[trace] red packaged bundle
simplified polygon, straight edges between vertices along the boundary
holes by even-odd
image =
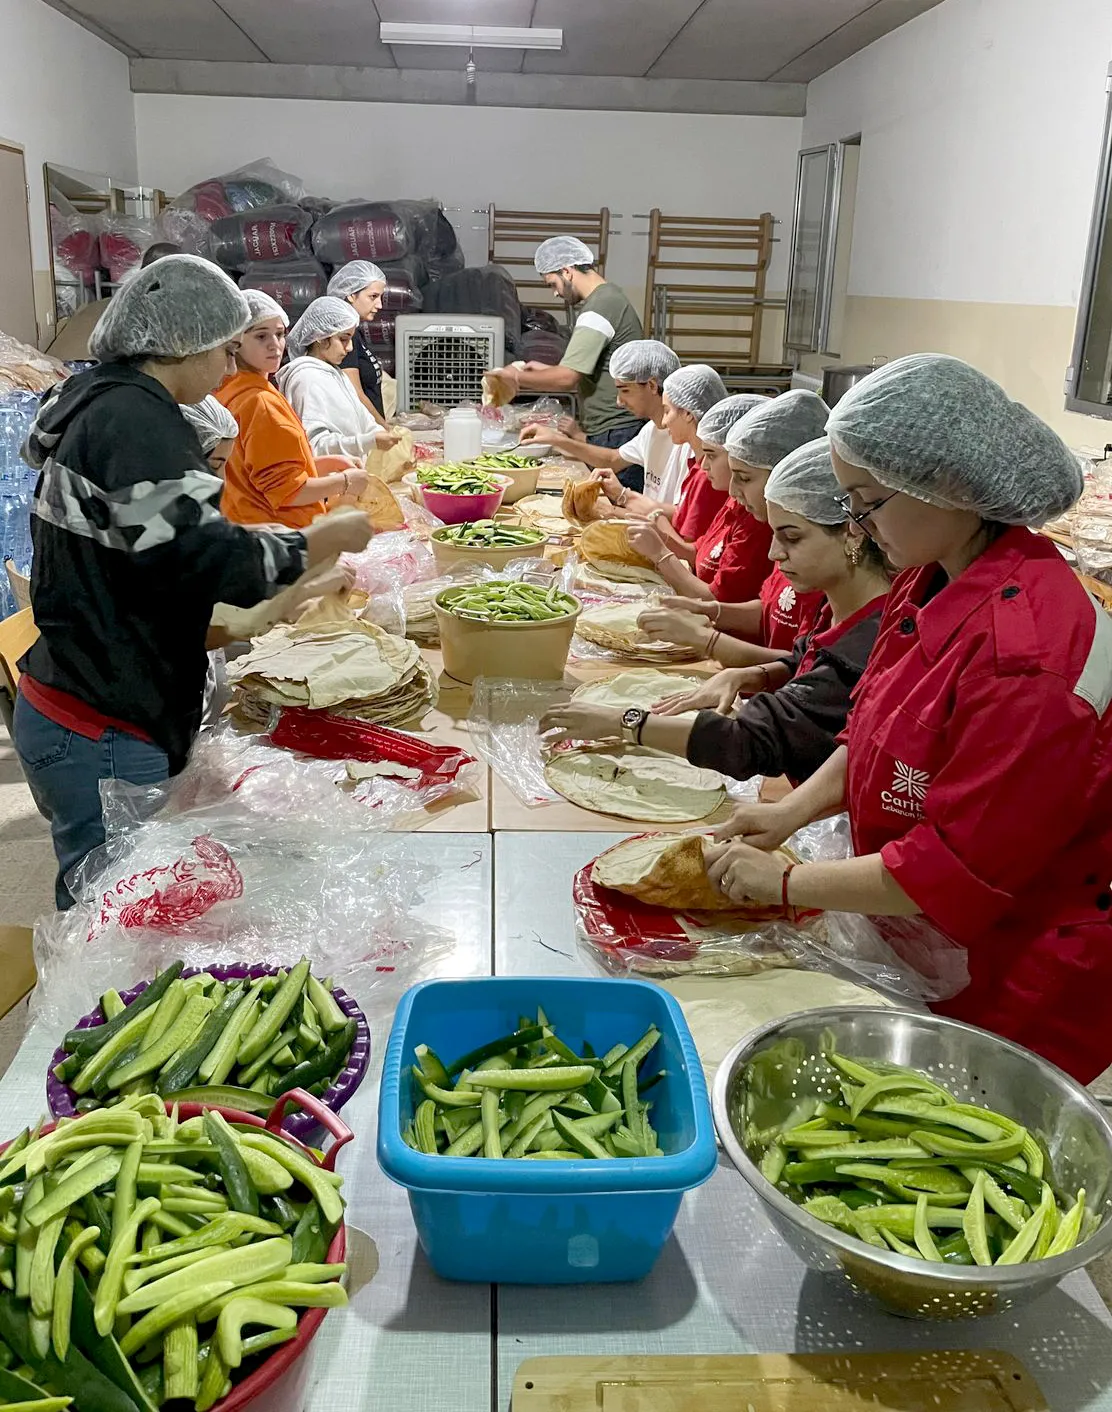
[[[250,263],[285,261],[307,255],[312,217],[299,206],[284,205],[243,212],[214,222],[209,232],[209,254],[225,269],[242,270]]]
[[[369,260],[381,265],[399,260],[412,252],[415,242],[411,227],[394,206],[383,203],[358,202],[334,208],[318,222],[313,233],[314,252],[325,262],[338,266],[355,259]]]
[[[434,745],[405,733],[305,708],[287,708],[282,710],[278,724],[268,737],[275,746],[327,760],[354,760],[366,763],[388,761],[421,771],[420,777],[404,783],[421,790],[451,783],[464,767],[474,764],[476,759],[459,748]]]

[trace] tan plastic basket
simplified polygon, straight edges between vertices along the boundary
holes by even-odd
[[[502,547],[473,547],[444,542],[438,539],[435,530],[429,540],[438,570],[441,574],[459,565],[476,566],[484,565],[499,569],[519,559],[543,556],[547,544],[543,537],[532,544]]]
[[[581,604],[564,617],[543,622],[489,623],[459,617],[444,608],[439,600],[456,589],[445,589],[432,601],[439,626],[445,673],[456,680],[469,684],[480,676],[537,680],[562,680]]]

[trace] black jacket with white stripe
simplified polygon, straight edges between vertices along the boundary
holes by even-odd
[[[32,604],[40,636],[20,666],[38,683],[69,693],[101,713],[136,726],[168,753],[171,774],[182,769],[199,726],[207,664],[205,641],[214,605],[220,601],[247,608],[294,582],[304,571],[307,552],[303,535],[250,531],[227,521],[218,510],[223,484],[208,468],[196,434],[164,387],[130,365],[111,363],[74,376],[47,393],[22,454],[40,473],[34,498]]]

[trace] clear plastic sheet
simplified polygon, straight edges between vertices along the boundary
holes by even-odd
[[[568,700],[571,692],[558,683],[480,677],[473,682],[471,707],[468,722],[470,737],[475,750],[502,779],[524,806],[538,807],[558,802],[562,797],[548,785],[544,775],[545,752],[539,732],[539,718],[552,706]]]
[[[403,837],[308,825],[301,818],[265,823],[235,802],[153,820],[116,833],[70,877],[78,905],[39,923],[34,939],[38,981],[33,1000],[35,1017],[60,1030],[91,1009],[104,989],[129,987],[179,956],[189,965],[202,966],[240,962],[289,966],[305,954],[318,974],[332,976],[372,1015],[388,1015],[400,991],[450,952],[451,938],[413,917],[432,878]]]
[[[301,202],[306,196],[306,189],[300,178],[282,171],[268,158],[262,158],[228,173],[202,180],[175,198],[171,204],[175,208],[194,211],[208,223],[246,210],[289,202]]]
[[[965,988],[969,980],[965,951],[923,918],[872,918],[842,913],[809,914],[789,922],[782,919],[749,922],[740,915],[695,914],[678,915],[593,884],[589,863],[573,881],[577,939],[585,951],[605,972],[663,977],[690,975],[745,975],[776,967],[821,971],[868,985],[905,1002],[928,1003],[948,999]],[[844,815],[807,826],[786,844],[803,863],[851,857],[848,822]]]
[[[373,537],[361,553],[342,555],[340,560],[354,571],[356,588],[371,596],[388,593],[393,588],[401,589],[410,584],[434,577],[436,573],[435,559],[430,548],[412,529],[384,532]],[[411,511],[406,507],[407,518]]]

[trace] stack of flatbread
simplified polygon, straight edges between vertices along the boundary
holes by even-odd
[[[562,513],[567,520],[576,525],[584,525],[601,518],[598,502],[602,489],[601,483],[593,480],[574,481],[569,478],[565,483],[562,500]]]
[[[614,580],[584,561],[577,565],[575,576],[575,587],[586,593],[611,599],[617,598],[638,601],[642,601],[653,595],[667,594],[672,590],[662,577],[645,572],[645,580],[636,581]]]
[[[652,638],[638,626],[638,617],[652,604],[652,600],[632,600],[605,604],[582,613],[576,624],[576,633],[584,641],[603,648],[631,661],[658,664],[697,661],[702,654],[696,647],[659,641]]]
[[[345,611],[323,603],[319,610],[307,614],[295,625],[279,625],[252,643],[251,651],[228,666],[228,680],[235,688],[235,713],[247,722],[267,722],[273,707],[306,707],[383,725],[399,725],[420,720],[437,702],[437,680],[414,642],[389,634],[372,623],[354,619]]]
[[[439,627],[432,601],[445,585],[442,579],[408,584],[402,592],[406,618],[406,636],[421,644],[434,645],[439,642]]]
[[[621,709],[636,707],[647,710],[664,698],[682,692],[694,691],[704,684],[701,679],[682,675],[672,675],[648,668],[635,668],[606,679],[585,683],[573,692],[572,699],[590,704]]]
[[[539,530],[549,537],[568,537],[575,533],[575,527],[563,515],[560,501],[552,495],[544,494],[535,494],[523,498],[514,504],[513,509],[522,525]]]
[[[637,899],[645,904],[662,907],[674,912],[709,911],[752,911],[768,918],[781,917],[783,909],[754,903],[749,907],[726,898],[711,882],[707,874],[704,850],[710,838],[702,834],[666,835],[657,834],[628,839],[606,851],[594,861],[591,875],[594,882]],[[785,863],[795,861],[790,854],[783,853]]]
[[[546,763],[544,773],[548,785],[577,806],[596,812],[640,821],[666,823],[693,821],[714,813],[727,799],[725,780],[717,772],[695,767],[678,757],[640,747],[608,747],[604,749],[557,750]]]

